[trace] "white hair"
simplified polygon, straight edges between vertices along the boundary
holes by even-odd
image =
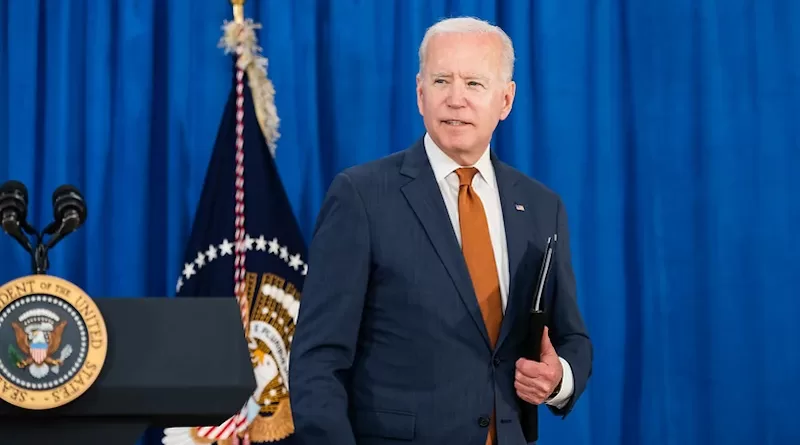
[[[506,81],[510,81],[513,77],[515,58],[513,44],[509,36],[501,28],[486,21],[471,17],[456,17],[442,20],[428,28],[419,47],[419,72],[423,72],[429,41],[436,34],[455,33],[461,34],[466,33],[485,33],[497,35],[501,39],[502,45],[502,58],[504,65],[502,73]]]

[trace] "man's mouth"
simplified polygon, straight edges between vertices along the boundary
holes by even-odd
[[[472,125],[468,122],[459,120],[446,120],[442,121],[445,125],[452,126],[459,126]]]

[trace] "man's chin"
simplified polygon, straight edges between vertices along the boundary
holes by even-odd
[[[464,137],[464,135],[459,135],[455,136],[444,136],[443,141],[444,148],[445,148],[451,151],[462,153],[471,151],[473,146],[475,145],[474,138],[468,137]]]

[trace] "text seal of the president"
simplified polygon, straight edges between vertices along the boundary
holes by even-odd
[[[34,275],[18,278],[0,286],[0,399],[23,409],[44,410],[60,407],[77,399],[94,384],[104,365],[108,347],[108,339],[105,321],[94,301],[81,288],[66,280],[48,275]]]

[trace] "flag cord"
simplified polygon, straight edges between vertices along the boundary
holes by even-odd
[[[235,177],[235,251],[234,292],[239,304],[244,331],[246,333],[248,329],[249,314],[247,297],[244,292],[245,264],[245,255],[246,251],[245,240],[245,230],[244,175],[244,140],[243,136],[244,124],[244,72],[242,68],[237,67],[236,74],[236,133],[235,146],[236,152]]]

